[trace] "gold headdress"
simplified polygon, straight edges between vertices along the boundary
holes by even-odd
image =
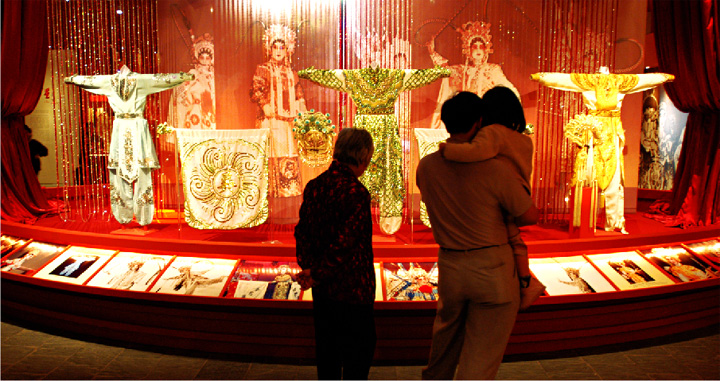
[[[298,143],[298,152],[301,159],[307,164],[312,167],[317,167],[328,163],[332,157],[333,145],[333,140],[332,136],[335,135],[335,126],[331,124],[330,115],[312,110],[308,112],[299,113],[297,118],[294,119],[294,136]]]
[[[205,34],[193,40],[193,46],[195,57],[199,58],[203,54],[207,54],[211,59],[214,63],[214,46],[213,37],[209,33],[205,33]]]
[[[485,43],[488,55],[493,52],[492,47],[490,29],[491,25],[492,24],[478,21],[464,23],[461,27],[456,29],[457,32],[461,34],[462,46],[462,51],[465,56],[470,56],[472,48],[472,44],[476,39],[480,39]]]
[[[294,52],[297,35],[293,30],[286,26],[281,24],[274,24],[266,28],[263,38],[265,52],[268,57],[270,56],[272,50],[272,46],[275,41],[280,40],[284,42],[288,59]]]

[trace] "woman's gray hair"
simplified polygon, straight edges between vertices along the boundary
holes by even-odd
[[[370,160],[371,155],[374,151],[374,147],[372,137],[368,131],[362,129],[352,128],[343,128],[338,134],[337,140],[334,147],[333,158],[342,163],[358,166]]]

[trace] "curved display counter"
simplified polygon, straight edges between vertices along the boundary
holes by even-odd
[[[278,273],[293,275],[294,249],[293,244],[216,242],[137,237],[75,231],[3,222],[2,313],[54,329],[133,343],[276,359],[314,359],[312,308],[308,292],[293,294],[294,286],[286,288],[285,300],[272,299],[273,290],[280,290]],[[534,353],[596,346],[659,337],[720,323],[720,247],[718,227],[705,227],[668,234],[613,236],[576,240],[528,241],[532,270],[548,287],[548,295],[541,297],[531,308],[519,314],[506,354]],[[432,263],[436,260],[437,244],[374,243],[379,291],[375,306],[378,335],[376,358],[383,361],[425,361],[428,355],[436,306]],[[166,259],[141,291],[135,291],[126,283],[116,282],[113,289],[109,264],[125,255],[148,255],[158,261]],[[207,280],[222,266],[230,266],[224,278],[205,288],[179,283],[182,261],[191,259],[206,266],[195,271]],[[32,244],[55,247],[36,269],[9,271],[10,267]],[[582,261],[586,287],[568,291],[572,278],[554,280],[560,270],[567,272],[576,261]],[[264,299],[248,299],[253,291],[241,294],[239,284],[263,285]],[[73,252],[98,260],[69,268]],[[670,267],[673,255],[685,266],[685,274]],[[241,275],[255,272],[266,274],[245,283]],[[418,272],[426,283],[419,286],[409,274]],[[618,263],[637,270],[628,276]],[[95,286],[103,275],[108,286]],[[212,287],[218,295],[202,295]],[[72,275],[85,268],[84,275]]]

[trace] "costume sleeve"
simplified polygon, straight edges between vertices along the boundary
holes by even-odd
[[[497,79],[496,80],[495,86],[503,86],[508,88],[513,91],[519,100],[521,98],[518,90],[506,76],[503,71],[500,65],[494,64],[492,67],[491,78]]]
[[[531,75],[531,79],[538,82],[543,85],[560,90],[580,92],[588,89],[583,89],[573,82],[570,74],[562,73],[553,73],[544,72],[540,73],[536,73]]]
[[[181,72],[179,73],[159,74],[138,74],[138,94],[148,95],[170,89],[179,85],[184,82],[194,80],[194,75]]]
[[[269,72],[265,66],[258,66],[254,75],[252,79],[252,85],[250,91],[250,98],[253,103],[258,103],[261,107],[269,102]]]
[[[669,81],[673,81],[675,77],[671,74],[659,73],[651,73],[647,74],[634,74],[639,78],[635,86],[627,91],[624,91],[625,94],[629,94],[638,92],[650,89]]]
[[[470,162],[483,161],[495,157],[501,150],[504,143],[504,139],[498,128],[507,128],[498,124],[493,124],[480,129],[472,141],[464,143],[447,143],[444,150],[443,155],[448,160],[460,162]]]
[[[342,70],[327,70],[315,69],[313,67],[301,70],[297,73],[299,77],[314,82],[319,85],[343,92],[347,92],[343,79],[344,77]]]
[[[297,101],[303,101],[305,100],[304,95],[304,91],[302,86],[299,80],[299,75],[298,77],[297,73],[293,72],[295,87],[295,97]],[[305,110],[300,110],[303,111]]]
[[[442,106],[446,100],[450,98],[453,94],[453,90],[450,84],[450,78],[443,78],[441,81],[440,89],[438,93],[438,97],[435,109],[432,116],[431,124],[430,128],[435,129],[445,129],[444,125],[441,119],[441,110]]]
[[[110,84],[111,75],[99,75],[83,76],[73,75],[64,79],[66,83],[73,84],[91,93],[101,95],[108,95],[111,89]]]
[[[451,73],[450,69],[437,66],[437,67],[426,69],[409,69],[405,70],[406,74],[403,83],[402,91],[412,90],[429,84],[442,77],[449,77]]]
[[[441,55],[435,51],[429,54],[432,61],[435,66],[447,66],[448,64],[448,60]]]

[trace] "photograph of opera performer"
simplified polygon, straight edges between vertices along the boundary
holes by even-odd
[[[1,267],[2,271],[19,274],[28,274],[37,270],[47,263],[59,253],[63,251],[66,247],[53,245],[39,242],[32,242],[25,247],[11,254],[2,260]]]
[[[163,270],[173,256],[165,256],[125,252],[121,252],[111,259],[98,274],[94,275],[87,285],[96,287],[138,291],[146,291]]]
[[[701,261],[695,258],[681,246],[676,247],[654,248],[642,251],[644,256],[675,279],[681,282],[685,282],[708,279],[717,276],[718,272],[712,266]]]
[[[630,260],[626,259],[621,261],[615,262],[607,262],[611,267],[627,281],[632,284],[643,283],[653,281],[654,279],[646,273],[636,264]]]
[[[269,196],[271,222],[282,224],[296,223],[302,198],[302,184],[300,170],[300,163],[296,143],[293,137],[293,122],[300,112],[306,111],[304,93],[297,74],[291,66],[291,59],[295,49],[297,33],[285,25],[273,24],[265,29],[263,37],[263,45],[266,61],[257,65],[252,81],[250,92],[250,100],[258,105],[257,112],[256,127],[270,130]]]
[[[236,260],[207,258],[185,257],[177,257],[169,266],[161,276],[155,285],[151,287],[151,292],[173,294],[177,294],[207,296],[219,296],[236,263]]]

